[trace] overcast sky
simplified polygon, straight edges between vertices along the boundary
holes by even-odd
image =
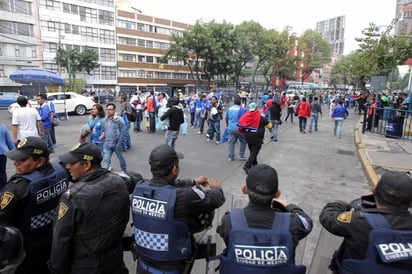
[[[193,24],[200,19],[206,22],[213,20],[221,23],[223,20],[235,24],[252,20],[258,22],[264,27],[268,29],[274,29],[281,31],[287,26],[291,26],[293,31],[300,35],[305,29],[316,29],[316,22],[339,16],[346,16],[345,45],[345,55],[358,47],[354,37],[362,37],[361,31],[369,26],[369,23],[373,22],[377,25],[389,25],[395,17],[396,5],[396,0],[282,0],[275,1],[265,0],[254,0],[250,1],[242,0],[205,0],[201,1],[191,0],[147,0],[143,1],[131,0],[133,6],[147,15],[163,18],[190,24]]]

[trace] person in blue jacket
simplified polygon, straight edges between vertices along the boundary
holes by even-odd
[[[4,124],[0,124],[0,190],[6,185],[7,181],[7,175],[6,171],[7,159],[6,153],[11,150],[15,148],[14,142],[13,141],[5,125]]]

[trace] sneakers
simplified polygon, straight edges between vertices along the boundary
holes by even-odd
[[[213,140],[211,140],[207,138],[206,138],[205,142],[208,143],[209,143]]]
[[[218,141],[216,141],[215,144],[218,145],[221,143]]]
[[[274,138],[274,136],[271,136],[270,139],[273,140]]]
[[[244,165],[242,169],[246,172],[244,173],[248,174],[248,170],[250,169],[245,166]]]
[[[196,132],[199,134],[203,134],[204,133],[200,131]]]
[[[309,133],[313,132],[311,131],[313,130],[309,129]]]
[[[234,161],[234,159],[229,157],[228,160],[229,161]]]
[[[245,157],[239,157],[237,158],[241,161],[245,161],[248,159]]]

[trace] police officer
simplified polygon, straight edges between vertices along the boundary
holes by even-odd
[[[249,203],[244,209],[234,209],[224,215],[217,231],[224,240],[227,248],[220,257],[220,273],[299,273],[304,274],[306,269],[303,265],[295,266],[294,253],[299,241],[310,233],[312,229],[312,220],[303,210],[296,205],[280,200],[273,200],[282,194],[278,188],[278,178],[276,170],[267,164],[258,164],[249,169],[245,184],[241,191],[249,196]]]
[[[58,157],[65,164],[74,182],[61,197],[54,227],[51,259],[49,265],[52,273],[74,273],[78,274],[87,273],[122,273],[123,261],[123,253],[121,239],[129,218],[130,210],[129,206],[130,202],[126,186],[121,177],[101,168],[102,155],[98,147],[91,143],[79,143],[68,152]]]
[[[43,274],[48,272],[46,263],[50,256],[52,232],[52,219],[57,209],[59,198],[68,187],[69,182],[67,173],[61,165],[57,163],[50,164],[49,159],[49,152],[47,148],[47,144],[41,139],[37,137],[28,137],[22,139],[18,145],[17,148],[7,153],[7,157],[15,161],[16,174],[11,177],[6,186],[2,189],[0,209],[0,222],[6,224],[11,225],[19,229],[23,235],[26,257],[22,264],[18,268],[16,273],[38,273]]]
[[[0,274],[14,274],[17,267],[23,260],[25,256],[23,245],[23,237],[20,231],[13,227],[0,225]]]
[[[196,223],[200,214],[206,214],[221,206],[225,200],[220,182],[216,180],[209,180],[206,176],[201,176],[192,180],[177,180],[180,171],[179,160],[183,158],[182,154],[177,152],[166,143],[155,148],[151,151],[149,162],[153,178],[149,181],[137,185],[133,193],[131,204],[133,218],[135,239],[138,256],[137,273],[189,273],[194,252],[196,247],[193,235],[200,228]]]
[[[412,217],[408,209],[412,204],[412,176],[410,172],[400,171],[388,171],[381,176],[378,183],[373,190],[372,195],[362,197],[349,204],[342,201],[337,201],[326,205],[321,212],[319,219],[324,228],[335,235],[344,237],[344,241],[332,259],[330,267],[334,273],[411,273],[412,265]],[[380,233],[384,229],[389,233]]]

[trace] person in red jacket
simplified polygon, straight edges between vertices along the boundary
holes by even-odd
[[[307,122],[307,118],[311,116],[311,112],[310,105],[306,100],[306,97],[303,97],[296,107],[296,112],[299,119],[299,128],[301,133],[305,133],[306,126]]]

